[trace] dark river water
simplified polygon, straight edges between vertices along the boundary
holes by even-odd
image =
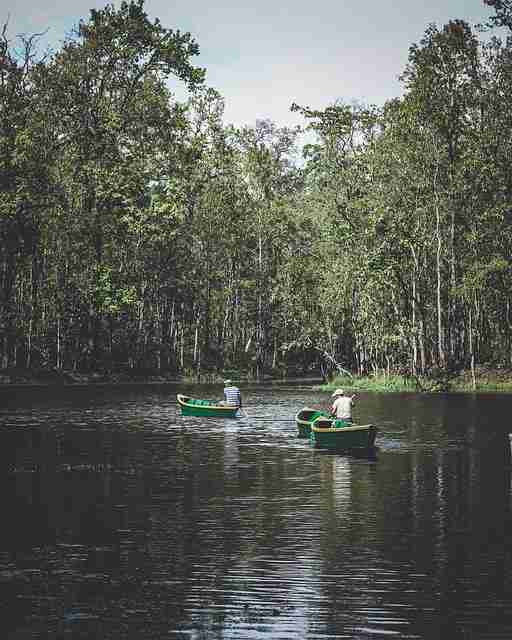
[[[248,416],[235,419],[182,417],[176,406],[176,391],[199,397],[220,397],[222,388],[157,386],[92,387],[56,389],[4,389],[0,391],[0,460],[2,511],[0,526],[0,640],[59,639],[182,639],[369,639],[511,640],[512,636],[512,538],[510,445],[512,395],[470,395],[360,394],[355,413],[356,422],[378,424],[377,455],[372,459],[321,452],[296,436],[295,413],[304,406],[326,406],[329,398],[305,383],[242,386]]]

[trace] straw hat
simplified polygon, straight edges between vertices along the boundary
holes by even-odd
[[[332,397],[341,396],[339,395],[343,396],[345,393],[343,389],[338,389],[333,392]]]
[[[231,379],[226,379],[225,381],[224,379],[224,384],[227,386],[231,384],[232,383]]]

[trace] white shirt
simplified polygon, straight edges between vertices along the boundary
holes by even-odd
[[[332,408],[336,418],[342,420],[352,420],[352,405],[353,401],[351,397],[345,396],[338,396],[333,403]]]
[[[241,406],[242,404],[240,391],[237,387],[233,386],[229,386],[224,388],[224,394],[225,402],[232,405],[237,406]]]

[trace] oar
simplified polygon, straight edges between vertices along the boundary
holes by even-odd
[[[249,418],[249,416],[244,408],[240,407],[239,410],[239,411],[244,413],[242,414],[247,418]]]

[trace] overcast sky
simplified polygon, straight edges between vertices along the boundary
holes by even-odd
[[[440,27],[451,19],[462,18],[472,25],[485,19],[491,12],[480,0],[333,0],[190,0],[146,0],[145,9],[151,18],[158,17],[164,27],[190,32],[200,46],[201,54],[193,59],[193,63],[206,69],[206,83],[219,91],[226,101],[225,123],[254,125],[256,119],[269,118],[281,126],[297,124],[302,121],[299,115],[290,112],[291,102],[322,109],[337,100],[379,104],[402,93],[398,77],[406,65],[409,45],[420,40],[428,24],[435,23]],[[55,49],[80,18],[88,19],[91,9],[104,7],[108,3],[101,0],[0,0],[0,22],[8,21],[10,38],[19,33],[30,34],[48,29],[47,39]]]

